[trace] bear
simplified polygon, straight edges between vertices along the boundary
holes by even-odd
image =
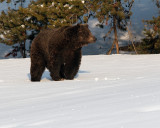
[[[30,59],[31,57],[31,65],[30,69],[31,81],[40,81],[43,73],[46,67],[49,70],[51,78],[55,81],[58,81],[66,79],[67,80],[73,80],[76,75],[79,69],[81,62],[82,54],[82,50],[81,52],[82,47],[90,43],[94,43],[96,41],[96,37],[92,35],[92,34],[88,27],[88,24],[76,24],[78,25],[59,27],[61,28],[49,29],[50,28],[41,31],[33,40],[31,46]]]

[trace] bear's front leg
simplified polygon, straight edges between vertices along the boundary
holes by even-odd
[[[72,55],[73,56],[68,56],[68,58],[67,58],[65,63],[64,64],[63,75],[64,73],[64,78],[70,80],[74,79],[74,78],[78,71],[80,66],[82,54],[81,56],[81,48],[80,48],[76,50],[75,50]]]
[[[53,80],[58,81],[63,80],[63,79],[60,74],[61,61],[59,57],[55,56],[54,56],[52,57],[51,57],[48,63],[47,67],[50,72],[50,76],[51,76]]]

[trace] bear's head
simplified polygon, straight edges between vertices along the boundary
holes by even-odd
[[[93,43],[97,40],[95,36],[94,37],[88,27],[88,24],[78,24],[74,26],[68,28],[67,32],[70,39],[72,43],[72,46],[76,47],[74,48],[79,48],[84,46],[90,43]]]
[[[77,25],[76,27],[78,28],[78,35],[77,33],[78,37],[78,41],[84,44],[85,45],[86,44],[93,43],[97,40],[95,36],[94,37],[88,27],[88,24],[80,24],[82,25],[78,24]]]

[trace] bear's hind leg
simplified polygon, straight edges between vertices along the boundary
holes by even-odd
[[[42,58],[38,58],[37,56],[37,58],[31,57],[31,66],[30,71],[31,77],[31,81],[40,81],[41,79],[41,77],[45,69],[45,63],[43,59]]]

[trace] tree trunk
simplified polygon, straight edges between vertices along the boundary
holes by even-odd
[[[115,44],[116,46],[116,50],[118,55],[119,54],[119,50],[118,37],[117,32],[116,21],[116,17],[114,15],[113,20],[113,26],[114,34],[114,38],[115,38],[111,48],[107,53],[109,55],[110,55],[114,47]]]
[[[25,45],[26,39],[24,42],[24,49],[23,58],[26,58],[26,49]]]
[[[23,54],[23,58],[26,58],[26,47],[25,46],[26,40],[24,40],[24,45]]]
[[[116,46],[117,55],[118,53],[119,55],[119,50],[118,37],[117,32],[116,21],[116,17],[114,15],[113,19],[113,23],[114,33],[115,41],[114,42]]]
[[[110,55],[113,49],[115,44],[115,39],[114,41],[111,48],[111,49],[105,54]]]

